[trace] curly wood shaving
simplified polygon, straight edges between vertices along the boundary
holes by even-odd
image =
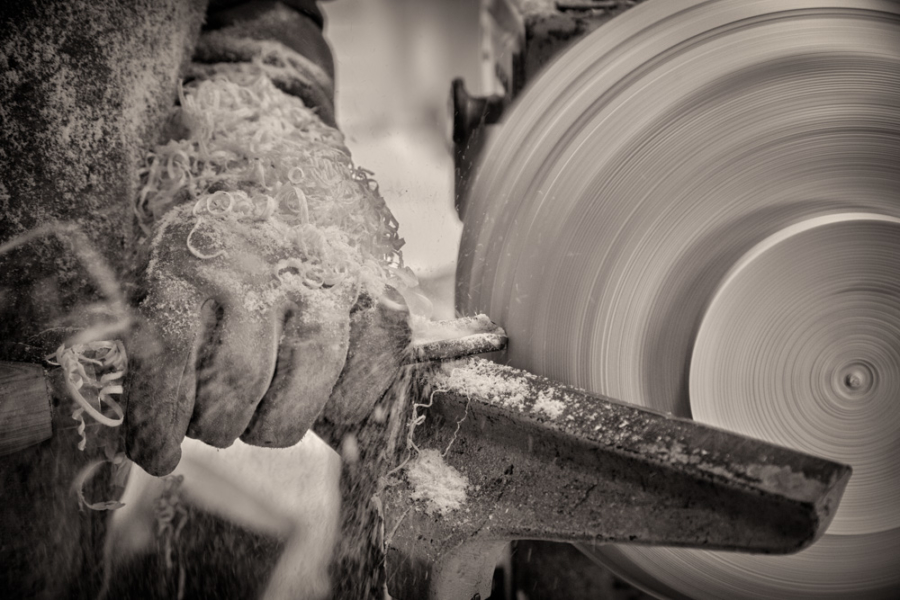
[[[79,451],[84,451],[86,446],[87,439],[86,432],[86,424],[83,417],[84,409],[79,406],[72,411],[71,418],[78,423],[77,432],[80,437],[77,447]]]
[[[191,254],[205,260],[227,255],[225,248],[208,254],[197,249],[193,239],[202,218],[228,223],[266,223],[292,246],[299,276],[308,288],[335,285],[349,278],[372,295],[380,296],[386,283],[404,291],[419,284],[413,274],[403,267],[399,250],[403,243],[397,233],[398,224],[381,198],[371,172],[354,166],[340,132],[324,124],[300,99],[280,91],[262,70],[245,66],[219,69],[212,77],[188,83],[179,90],[180,106],[173,115],[190,131],[186,138],[161,145],[148,154],[141,172],[143,185],[135,208],[146,234],[150,232],[150,223],[183,199],[193,199],[193,216],[198,220],[185,241]]]
[[[173,555],[178,555],[178,544],[181,533],[188,520],[188,512],[181,498],[181,488],[184,479],[184,475],[171,475],[164,478],[164,489],[156,501],[154,509],[157,531],[157,538],[162,542],[163,548],[164,560],[167,570],[171,570],[175,565]],[[178,591],[175,598],[183,598],[186,572],[182,561],[178,559]]]
[[[78,422],[78,432],[81,437],[77,448],[83,451],[86,444],[85,425],[83,416],[85,412],[96,421],[108,427],[116,427],[122,424],[124,417],[124,410],[111,396],[123,394],[123,386],[118,382],[124,375],[127,365],[127,357],[123,343],[116,340],[74,344],[68,347],[64,343],[47,359],[52,364],[57,364],[62,368],[66,388],[70,396],[79,405],[73,410],[72,418]],[[91,401],[83,393],[93,389],[97,400]],[[110,416],[102,413],[104,403],[112,410],[115,416]],[[104,370],[109,370],[98,378],[96,372]]]
[[[204,254],[201,252],[192,244],[191,239],[202,223],[202,217],[198,217],[193,227],[187,236],[186,243],[188,249],[195,257],[206,260],[215,258],[219,256],[227,256],[227,250],[221,249],[212,254]]]
[[[111,501],[89,502],[86,498],[83,490],[84,486],[96,473],[100,466],[108,463],[113,465],[114,471],[114,483],[118,486],[124,488],[124,482],[131,464],[123,453],[118,453],[103,459],[99,459],[91,462],[80,470],[73,481],[73,489],[78,497],[81,507],[96,511],[115,510],[124,506],[124,503],[115,500]]]

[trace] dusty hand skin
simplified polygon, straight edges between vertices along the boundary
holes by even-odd
[[[140,321],[128,345],[131,358],[126,422],[129,456],[154,475],[168,474],[179,461],[181,441],[185,435],[225,448],[238,438],[255,445],[283,447],[298,443],[332,395],[343,419],[362,419],[395,378],[409,340],[408,311],[400,295],[390,293],[390,283],[401,280],[396,224],[365,172],[354,167],[338,131],[328,126],[298,98],[277,89],[263,66],[218,64],[211,78],[185,85],[176,114],[186,126],[180,137],[155,148],[148,158],[139,208],[150,216],[149,265],[141,281]]]
[[[339,423],[355,422],[365,417],[396,376],[409,342],[408,312],[402,297],[391,289],[377,302],[366,294],[358,295],[354,279],[348,279],[334,285],[311,288],[288,266],[295,246],[289,232],[278,225],[279,221],[224,215],[195,216],[189,204],[168,211],[154,236],[151,262],[145,280],[147,294],[140,306],[142,317],[130,342],[129,414],[126,422],[129,455],[152,474],[166,474],[179,462],[181,441],[186,434],[218,447],[227,447],[238,437],[253,445],[285,447],[298,443],[331,397],[326,416]]]
[[[350,311],[357,298],[351,281],[326,288],[310,289],[288,269],[278,272],[277,263],[290,257],[294,244],[273,222],[227,215],[194,216],[189,204],[168,211],[154,237],[151,263],[146,279],[147,295],[140,306],[143,319],[130,343],[132,374],[128,392],[132,400],[127,422],[130,456],[154,475],[167,473],[179,462],[181,441],[186,434],[218,447],[227,447],[240,436],[252,444],[282,447],[297,443],[322,409],[341,373],[350,339]],[[225,249],[225,253],[203,260],[188,249],[187,239],[203,257]]]
[[[322,414],[334,425],[351,425],[361,421],[370,414],[374,405],[394,381],[408,351],[411,334],[408,311],[402,296],[391,289],[377,302],[366,296],[361,296],[350,316],[350,345],[346,363],[341,376]]]

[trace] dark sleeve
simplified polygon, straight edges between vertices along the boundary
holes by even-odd
[[[314,0],[213,0],[208,8],[206,22],[194,59],[197,63],[237,62],[257,59],[282,69],[273,78],[274,83],[284,91],[300,97],[308,106],[316,108],[321,118],[330,125],[334,125],[334,63],[331,51],[323,35],[323,15]],[[289,52],[285,53],[273,53],[264,45],[272,42],[279,44]],[[285,75],[285,69],[293,72],[289,77]]]
[[[323,14],[319,8],[317,0],[282,0],[282,3],[309,18],[322,30],[324,23],[324,18]],[[244,0],[211,0],[208,11],[211,15],[223,11],[237,7],[241,5],[258,4],[262,3]]]

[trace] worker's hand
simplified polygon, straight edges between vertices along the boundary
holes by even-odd
[[[151,258],[143,284],[146,294],[139,306],[141,316],[129,343],[129,373],[127,389],[126,431],[128,455],[151,474],[168,474],[180,460],[180,444],[185,434],[217,447],[228,447],[237,437],[254,445],[284,447],[297,443],[311,426],[341,379],[337,392],[346,408],[337,413],[352,418],[360,417],[382,396],[396,372],[409,336],[406,304],[394,293],[389,301],[375,302],[358,294],[356,278],[310,268],[297,260],[296,240],[279,220],[222,210],[226,195],[213,196],[208,210],[196,215],[193,206],[176,206],[159,221],[153,238]],[[375,377],[365,366],[368,355],[388,354]]]

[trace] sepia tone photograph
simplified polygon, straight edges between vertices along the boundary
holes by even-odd
[[[893,600],[900,594],[900,0],[9,0],[0,3],[0,599],[26,600]]]

